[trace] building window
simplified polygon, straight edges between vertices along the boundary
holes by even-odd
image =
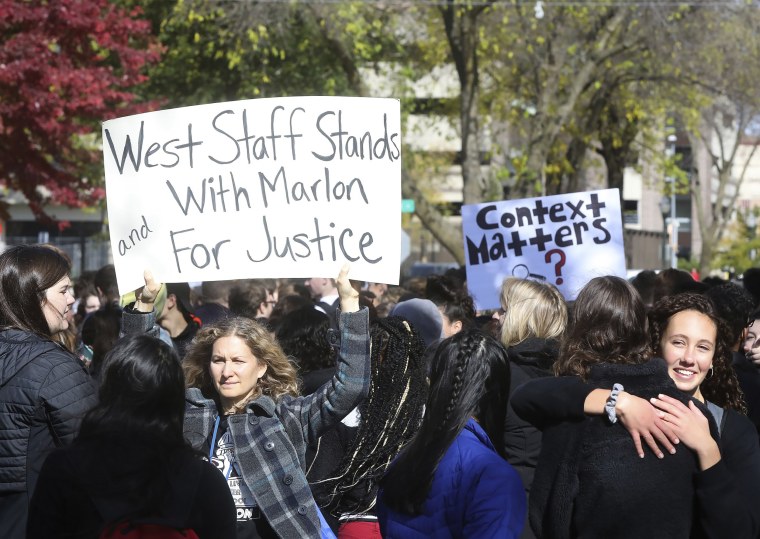
[[[639,201],[635,200],[623,200],[623,213],[624,225],[628,224],[632,225],[639,224],[639,216],[638,207]]]

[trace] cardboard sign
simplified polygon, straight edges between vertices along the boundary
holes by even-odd
[[[625,278],[626,272],[619,194],[617,189],[604,190],[462,206],[462,219],[468,288],[479,310],[499,308],[499,293],[504,278],[511,276],[541,280],[556,285],[567,300],[572,300],[589,280],[597,276],[614,275]]]
[[[158,281],[181,282],[262,277],[336,277],[344,261],[351,264],[350,276],[355,279],[396,284],[399,279],[401,174],[400,105],[398,100],[336,97],[292,97],[219,103],[140,114],[103,123],[103,148],[111,241],[120,293],[142,286],[144,269],[151,269]]]

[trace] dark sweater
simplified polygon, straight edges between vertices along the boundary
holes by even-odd
[[[757,537],[760,518],[760,494],[757,487],[760,482],[760,448],[754,428],[748,419],[732,410],[727,410],[725,424],[719,440],[722,461],[705,471],[694,470],[691,481],[695,496],[694,524],[688,536],[714,539],[748,537]],[[616,531],[615,537],[635,537],[639,521],[651,521],[652,530],[638,529],[642,537],[668,537],[668,523],[673,520],[674,508],[656,500],[683,485],[670,482],[667,475],[650,476],[639,463],[671,465],[674,457],[693,454],[682,446],[677,446],[676,455],[667,455],[660,461],[647,448],[645,459],[637,459],[630,436],[624,432],[620,447],[612,459],[610,467],[626,474],[628,484],[636,487],[648,485],[637,499],[625,488],[626,499],[622,508],[612,508],[615,522],[621,512],[637,516],[630,530]],[[571,431],[595,420],[610,429],[624,430],[617,425],[609,426],[603,418],[586,418],[583,409],[585,398],[596,387],[611,387],[611,378],[604,385],[593,379],[587,384],[574,377],[543,379],[526,384],[517,390],[512,398],[516,412],[536,425],[545,428],[544,448],[548,431],[563,425]],[[641,366],[616,366],[622,372],[613,379],[625,386],[626,391],[643,396],[623,371],[637,368]],[[591,509],[592,513],[606,514],[599,506]],[[708,415],[714,435],[718,436],[712,417]],[[683,394],[673,394],[665,392],[683,401]],[[706,408],[699,403],[700,410],[707,414]],[[618,462],[618,455],[625,459]],[[561,454],[561,449],[554,452]]]
[[[615,537],[620,538],[688,538],[691,529],[694,492],[692,479],[698,468],[693,452],[681,450],[660,460],[647,449],[643,460],[637,456],[628,433],[620,423],[612,425],[603,417],[585,417],[583,410],[584,397],[595,387],[611,388],[614,382],[621,382],[628,392],[646,398],[664,393],[684,401],[686,397],[676,389],[668,375],[664,360],[655,360],[643,365],[596,365],[592,371],[588,387],[570,378],[570,391],[563,391],[558,379],[543,379],[526,384],[516,391],[512,398],[515,411],[527,420],[537,415],[544,416],[537,422],[545,428],[541,454],[531,493],[529,513],[531,525],[537,536],[557,539],[574,537],[583,538]]]
[[[73,538],[84,539],[97,538],[105,525],[130,517],[153,517],[165,519],[177,527],[193,529],[201,539],[213,538],[224,539],[235,537],[235,508],[225,478],[210,464],[184,450],[166,454],[157,453],[150,443],[138,443],[126,436],[119,439],[115,437],[107,442],[99,441],[78,442],[68,448],[55,451],[45,462],[29,510],[28,539]],[[160,492],[150,501],[151,491]]]
[[[186,327],[178,336],[172,338],[172,342],[181,360],[183,360],[190,345],[190,344],[200,328],[200,324],[194,319],[186,317],[188,325]]]
[[[731,409],[727,409],[723,429],[720,435],[719,446],[722,460],[707,470],[697,473],[695,477],[695,483],[700,525],[695,529],[691,537],[717,539],[746,537],[751,539],[760,535],[760,446],[754,426],[748,418]]]
[[[345,504],[339,504],[334,500],[333,491],[334,483],[324,481],[335,476],[345,453],[359,429],[339,423],[322,435],[316,443],[311,443],[307,448],[306,456],[308,473],[307,477],[314,497],[327,522],[336,534],[340,526],[339,518],[347,509]],[[363,485],[367,481],[362,481],[353,491],[344,494],[341,498],[352,504],[360,504],[364,508],[369,508],[374,504],[377,488],[375,484],[369,493]],[[373,510],[370,514],[375,515]]]

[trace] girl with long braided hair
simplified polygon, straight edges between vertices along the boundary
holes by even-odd
[[[308,476],[316,499],[330,514],[340,518],[338,533],[340,539],[371,536],[380,533],[374,509],[377,495],[377,483],[392,460],[415,433],[421,422],[427,393],[425,346],[417,331],[404,319],[392,316],[374,321],[370,327],[372,372],[369,395],[358,408],[359,424],[353,428],[342,423],[320,438],[316,453],[316,462]],[[327,467],[331,468],[327,474],[322,471]]]
[[[416,435],[392,464],[381,482],[381,490],[378,500],[378,516],[384,538],[416,536],[455,537],[518,537],[523,527],[526,508],[525,494],[518,473],[504,460],[502,440],[510,377],[506,351],[496,340],[472,328],[442,341],[432,360],[429,392],[423,421]]]

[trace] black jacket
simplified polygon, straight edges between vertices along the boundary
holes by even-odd
[[[742,353],[738,352],[734,352],[733,357],[733,366],[747,405],[747,415],[754,425],[760,435],[760,369]]]
[[[724,410],[725,420],[718,444],[721,452],[721,461],[706,470],[699,472],[695,477],[695,491],[698,503],[699,525],[693,530],[692,538],[720,539],[730,537],[741,537],[754,538],[760,536],[760,463],[760,450],[754,426],[747,417],[731,409]]]
[[[508,405],[503,438],[505,451],[508,461],[520,475],[527,495],[529,497],[539,456],[541,451],[542,437],[541,431],[517,415],[510,401]],[[558,340],[553,339],[530,338],[507,349],[511,374],[510,381],[510,396],[520,386],[529,380],[553,376],[552,365],[556,361],[559,350]],[[524,539],[532,539],[536,537],[527,521],[519,538]]]
[[[508,462],[519,472],[527,494],[529,494],[536,466],[541,448],[541,432],[528,422],[519,417],[515,412],[511,403],[508,404],[504,435],[504,445]],[[558,344],[556,340],[531,338],[507,349],[510,365],[511,376],[510,383],[510,395],[524,383],[532,379],[552,376],[551,368],[558,355]]]
[[[183,360],[193,339],[201,327],[199,323],[194,319],[186,317],[188,324],[184,330],[176,337],[172,337],[172,342],[181,360]]]
[[[28,503],[44,460],[48,453],[56,447],[68,444],[73,440],[82,416],[95,402],[95,386],[82,365],[73,355],[56,343],[32,333],[14,329],[0,331],[0,536],[7,539],[24,537]]]

